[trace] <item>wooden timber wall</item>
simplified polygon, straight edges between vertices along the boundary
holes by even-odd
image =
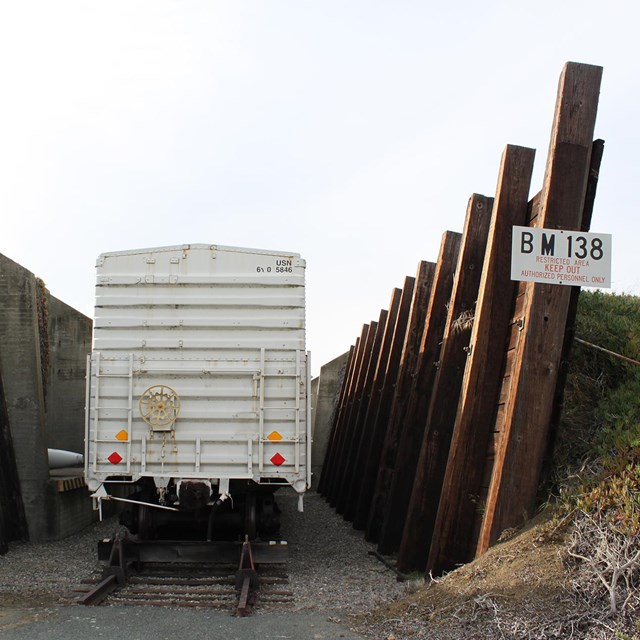
[[[463,233],[445,232],[437,263],[421,262],[415,279],[407,278],[402,289],[393,290],[388,311],[383,309],[378,320],[365,325],[350,352],[318,491],[384,554],[396,553],[399,570],[424,570],[439,574],[484,553],[505,529],[520,525],[533,513],[543,465],[550,450],[562,400],[565,365],[572,339],[579,287],[517,282],[510,280],[511,238],[513,225],[589,231],[603,144],[593,140],[602,68],[568,62],[561,75],[542,190],[528,201],[535,150],[508,145],[502,156],[495,198],[474,194],[469,201]]]

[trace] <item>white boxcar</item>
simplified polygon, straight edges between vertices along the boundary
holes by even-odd
[[[101,254],[98,260],[93,348],[88,365],[85,460],[85,474],[89,488],[99,500],[111,494],[112,483],[133,483],[145,478],[154,480],[160,505],[171,504],[170,491],[179,509],[181,484],[189,483],[210,488],[210,501],[228,497],[230,482],[240,480],[258,485],[289,484],[302,496],[310,484],[310,409],[307,399],[309,369],[305,343],[305,262],[297,254],[209,245],[187,245]]]

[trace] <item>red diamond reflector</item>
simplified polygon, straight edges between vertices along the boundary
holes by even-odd
[[[283,464],[286,460],[285,459],[280,453],[276,453],[270,460],[275,466],[279,466]]]
[[[114,452],[106,459],[110,462],[115,465],[121,462],[123,458],[122,457],[119,453],[115,452]]]

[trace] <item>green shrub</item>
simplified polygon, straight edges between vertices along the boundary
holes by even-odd
[[[623,468],[640,446],[640,367],[576,342],[572,350],[565,390],[563,411],[557,436],[554,458],[556,478],[572,472],[597,458],[604,458],[603,463],[614,468]],[[576,337],[632,359],[640,360],[640,297],[605,294],[597,292],[581,292],[576,321]]]

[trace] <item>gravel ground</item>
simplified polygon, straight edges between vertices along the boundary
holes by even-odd
[[[110,519],[101,523],[97,523],[73,536],[59,541],[42,543],[33,543],[11,542],[9,553],[0,557],[0,601],[3,605],[44,606],[71,603],[70,592],[76,587],[98,567],[97,554],[97,542],[102,539],[111,536],[119,527],[116,519]]]
[[[112,535],[119,525],[114,519],[95,525],[75,536],[58,542],[38,544],[12,543],[8,554],[0,557],[0,637],[4,640],[34,640],[56,637],[72,640],[121,638],[125,634],[129,640],[173,640],[188,631],[189,639],[256,640],[366,640],[469,640],[569,638],[564,632],[568,619],[582,616],[570,594],[566,592],[566,574],[561,559],[562,540],[545,534],[544,521],[490,550],[483,557],[424,588],[423,580],[398,583],[395,574],[368,552],[375,549],[319,496],[313,492],[305,498],[305,512],[297,513],[297,496],[284,489],[277,498],[282,512],[282,533],[288,538],[290,558],[288,565],[293,602],[286,605],[257,605],[251,618],[239,619],[224,611],[115,606],[90,608],[74,605],[73,589],[97,569],[96,541]],[[610,628],[599,627],[573,637],[608,640],[617,637]]]
[[[282,510],[282,530],[287,533],[290,545],[289,575],[297,609],[330,610],[344,616],[370,609],[406,593],[405,583],[398,582],[394,573],[368,552],[376,548],[365,541],[362,532],[354,530],[351,524],[335,513],[324,499],[317,494],[313,493],[305,497],[304,513],[296,512],[297,502],[294,495],[278,501]]]
[[[342,631],[328,637],[324,632],[301,637],[309,638],[356,637],[344,632],[355,624],[355,616],[406,593],[405,583],[398,582],[394,573],[368,553],[375,548],[364,541],[362,533],[355,530],[318,495],[312,492],[305,497],[304,513],[297,512],[297,497],[292,492],[282,490],[277,497],[282,512],[282,532],[289,542],[290,558],[288,569],[294,600],[288,607],[288,615],[303,616],[308,613],[317,625],[319,616]],[[30,609],[29,616],[32,621],[42,618],[50,608],[67,607],[73,603],[73,590],[85,578],[97,569],[96,541],[111,536],[119,526],[114,518],[92,526],[70,538],[52,543],[12,543],[8,554],[0,557],[0,607],[4,608],[6,618],[8,608]],[[271,615],[283,610],[282,606],[257,606],[254,616],[263,616],[265,625]],[[357,633],[379,638],[374,629],[367,631],[359,621]]]

